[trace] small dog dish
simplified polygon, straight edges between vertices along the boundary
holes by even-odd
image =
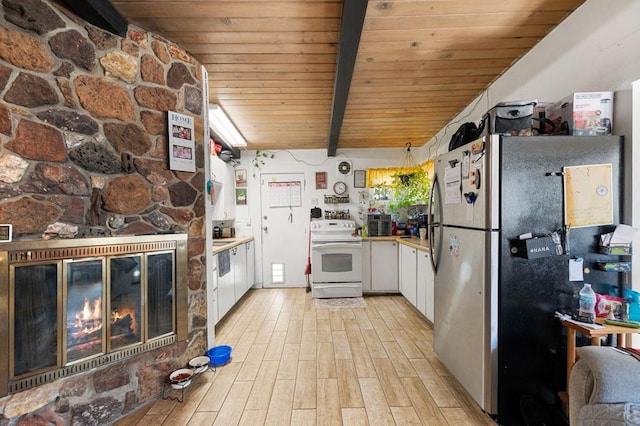
[[[181,385],[185,383],[190,381],[194,373],[191,369],[184,368],[176,370],[170,374],[169,378],[172,384]],[[186,386],[181,386],[184,387]]]
[[[210,360],[211,359],[207,356],[199,356],[190,360],[188,364],[194,370],[194,374],[198,374],[203,372],[207,370],[209,366]]]

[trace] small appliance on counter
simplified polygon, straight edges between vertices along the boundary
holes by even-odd
[[[212,220],[213,236],[212,234],[213,239],[230,238],[235,238],[236,234],[234,225],[236,221],[233,219],[229,219],[225,220]]]
[[[323,217],[322,216],[322,209],[317,207],[313,207],[310,211],[310,217],[315,219]]]
[[[367,220],[368,234],[370,237],[381,236],[389,236],[393,234],[391,232],[392,228],[391,222],[391,217],[389,214],[373,213],[369,213],[367,216]]]
[[[416,204],[408,207],[407,216],[407,226],[411,231],[406,233],[416,236],[419,236],[419,228],[428,228],[428,206],[425,204]]]

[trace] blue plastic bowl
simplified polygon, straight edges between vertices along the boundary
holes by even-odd
[[[211,359],[210,365],[216,367],[214,366],[219,366],[224,364],[229,361],[232,349],[231,346],[225,345],[217,346],[212,348],[207,351],[207,356]]]

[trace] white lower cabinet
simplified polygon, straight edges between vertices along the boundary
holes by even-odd
[[[399,273],[400,281],[400,293],[423,314],[429,321],[433,322],[434,316],[434,275],[430,258],[430,253],[401,244],[399,253],[400,263],[400,269]]]
[[[400,290],[401,294],[410,302],[415,306],[417,306],[417,249],[406,245],[400,245],[400,268],[399,272]]]
[[[418,287],[417,296],[418,301],[417,308],[429,321],[433,322],[434,316],[434,273],[431,264],[430,253],[419,251],[418,253],[417,266],[417,283]]]
[[[246,272],[247,286],[247,290],[252,287],[255,283],[255,248],[254,241],[250,241],[244,244],[246,253],[246,266],[247,274]]]
[[[244,244],[231,248],[231,266],[234,271],[234,280],[235,298],[234,302],[237,302],[246,292],[248,288],[247,281],[247,252]]]
[[[363,244],[363,292],[376,293],[396,293],[399,291],[398,282],[398,243],[394,241],[365,241]]]
[[[255,251],[253,241],[249,241],[218,253],[215,257],[220,260],[216,263],[217,268],[218,292],[217,290],[218,308],[218,319],[222,318],[253,285],[255,282]],[[226,261],[225,257],[228,257],[228,266],[224,265]]]
[[[231,259],[232,257],[231,250],[226,250],[217,254],[218,262],[218,316],[220,320],[227,313],[235,303],[235,288],[234,269],[231,265]]]
[[[213,264],[211,267],[213,269],[212,280],[211,282],[207,282],[206,286],[207,294],[207,322],[208,338],[207,343],[209,348],[213,347],[215,343],[215,326],[218,321],[218,284],[217,261],[217,255],[212,256]]]

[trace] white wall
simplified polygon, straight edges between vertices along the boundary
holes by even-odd
[[[640,215],[638,185],[640,181],[640,167],[632,168],[633,158],[632,154],[640,143],[640,137],[632,137],[632,82],[640,78],[640,0],[588,0],[524,57],[480,95],[447,126],[424,146],[423,155],[428,151],[441,153],[447,150],[451,135],[461,123],[470,121],[478,123],[484,113],[498,102],[520,100],[536,99],[540,102],[551,102],[565,98],[575,92],[600,91],[614,91],[614,133],[625,137],[625,170],[627,186],[625,190],[623,221],[640,229]],[[633,288],[640,291],[640,274],[633,274]],[[640,268],[640,260],[634,260],[633,269]],[[640,237],[637,237],[634,246],[639,247]]]
[[[349,210],[352,218],[360,224],[362,223],[358,216],[359,194],[363,189],[354,188],[353,176],[338,176],[337,165],[342,160],[352,161],[354,170],[364,170],[371,168],[402,166],[406,152],[404,148],[389,149],[339,149],[335,157],[327,157],[327,149],[305,150],[282,150],[264,151],[270,154],[274,154],[274,158],[262,158],[265,164],[258,168],[252,163],[257,151],[242,151],[240,160],[238,164],[223,163],[216,158],[212,159],[212,168],[218,180],[224,179],[225,188],[234,187],[233,168],[247,170],[247,205],[228,206],[235,203],[235,199],[223,201],[225,207],[216,207],[217,212],[234,211],[237,236],[253,235],[256,242],[256,281],[262,283],[261,226],[260,220],[262,216],[260,200],[261,194],[260,173],[304,173],[305,177],[302,205],[304,212],[316,206],[323,210]],[[346,182],[351,203],[345,204],[335,204],[325,205],[323,196],[333,194],[332,185],[339,180]],[[327,189],[315,190],[315,172],[327,172]],[[287,248],[287,240],[283,237],[282,246],[283,251]]]

